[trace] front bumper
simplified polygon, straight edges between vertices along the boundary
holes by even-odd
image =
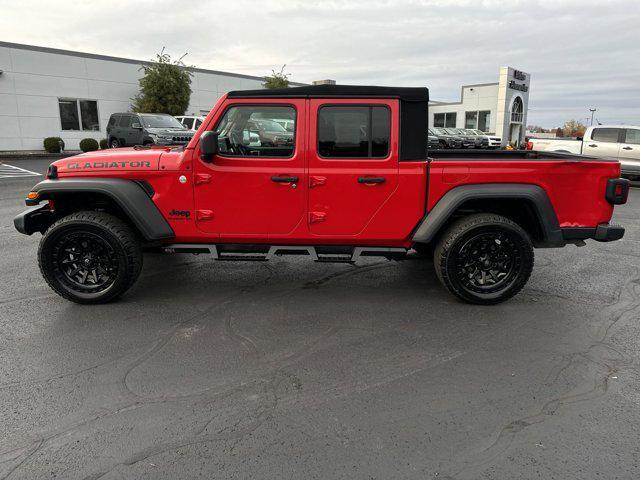
[[[17,231],[26,235],[30,235],[36,232],[43,232],[54,222],[54,216],[49,207],[48,202],[43,205],[37,205],[29,208],[18,215],[14,219],[14,225]]]
[[[569,241],[592,239],[601,242],[606,242],[615,241],[623,238],[625,231],[624,227],[615,224],[603,223],[594,228],[590,227],[578,227],[562,228],[562,233],[564,240]]]

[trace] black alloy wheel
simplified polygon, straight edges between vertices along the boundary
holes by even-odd
[[[534,263],[533,245],[529,236],[523,228],[508,218],[495,214],[471,214],[455,222],[439,239],[434,254],[434,266],[439,279],[450,292],[466,302],[478,304],[496,304],[511,298],[521,290],[529,279]]]
[[[58,219],[43,235],[38,252],[39,265],[42,275],[53,290],[61,296],[77,303],[105,303],[118,297],[131,287],[140,274],[142,266],[142,252],[140,242],[136,234],[125,222],[107,212],[79,211]]]

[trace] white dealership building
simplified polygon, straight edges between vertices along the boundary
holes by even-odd
[[[78,150],[80,139],[89,138],[104,139],[106,126],[111,113],[130,111],[132,98],[138,93],[143,61],[116,57],[4,42],[0,41],[0,151],[42,150],[44,137],[58,136],[64,139],[67,150]],[[528,102],[530,75],[506,66],[500,69],[499,82],[462,86],[460,102],[431,101],[429,125],[476,128],[501,136],[505,145],[521,141],[524,135]],[[265,79],[261,77],[197,68],[193,69],[191,102],[186,113],[193,115],[205,115],[223,93],[233,90],[261,88]]]
[[[509,67],[501,67],[499,73],[498,82],[466,85],[461,86],[460,101],[450,102],[430,101],[430,114],[429,124],[438,127],[475,128],[494,134],[502,138],[502,145],[512,144],[518,145],[522,142],[525,132],[527,117],[530,83],[531,74]]]
[[[4,42],[0,41],[0,151],[31,150],[42,150],[44,137],[59,136],[64,140],[68,150],[77,150],[81,139],[90,137],[98,140],[105,137],[105,129],[111,113],[130,111],[131,100],[139,91],[138,79],[142,76],[141,66],[144,61]],[[221,95],[231,90],[261,88],[265,78],[240,74],[193,68],[191,103],[186,114],[205,115]]]

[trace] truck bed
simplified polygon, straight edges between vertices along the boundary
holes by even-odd
[[[553,151],[529,150],[476,150],[454,149],[430,149],[428,152],[429,159],[436,160],[444,160],[457,159],[462,161],[475,160],[502,160],[506,161],[527,160],[539,160],[590,161],[600,161],[617,163],[616,159],[605,159],[573,153],[568,153]]]

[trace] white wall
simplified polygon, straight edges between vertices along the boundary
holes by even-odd
[[[431,104],[429,108],[429,124],[433,126],[434,114],[439,113],[443,113],[456,112],[456,128],[465,128],[465,120],[466,112],[487,110],[491,112],[490,121],[490,131],[494,133],[496,119],[498,92],[498,83],[492,84],[470,85],[463,86],[461,90],[461,101],[448,103]]]
[[[50,136],[58,136],[64,139],[67,150],[78,150],[81,138],[105,139],[105,128],[111,113],[130,111],[131,100],[138,92],[138,80],[141,76],[140,64],[125,60],[94,58],[71,52],[57,53],[0,45],[0,68],[3,72],[0,76],[0,151],[19,150],[43,150],[43,138]],[[221,95],[231,90],[261,88],[262,79],[200,71],[195,71],[192,80],[191,104],[186,112],[198,114],[208,111]],[[60,97],[97,100],[100,127],[100,131],[62,131],[58,103]]]
[[[433,126],[434,114],[441,113],[456,112],[456,128],[464,128],[466,112],[487,110],[491,111],[490,124],[490,132],[502,138],[502,144],[507,145],[510,141],[510,134],[513,122],[511,122],[511,106],[515,97],[519,96],[523,102],[523,118],[520,128],[520,142],[524,137],[527,116],[530,82],[530,74],[522,72],[525,76],[524,80],[514,78],[516,70],[510,67],[500,67],[498,82],[490,84],[470,85],[463,86],[461,90],[461,100],[457,102],[446,103],[438,102],[430,104],[429,123]],[[527,91],[525,92],[511,88],[508,83],[512,80],[521,85],[526,85]]]

